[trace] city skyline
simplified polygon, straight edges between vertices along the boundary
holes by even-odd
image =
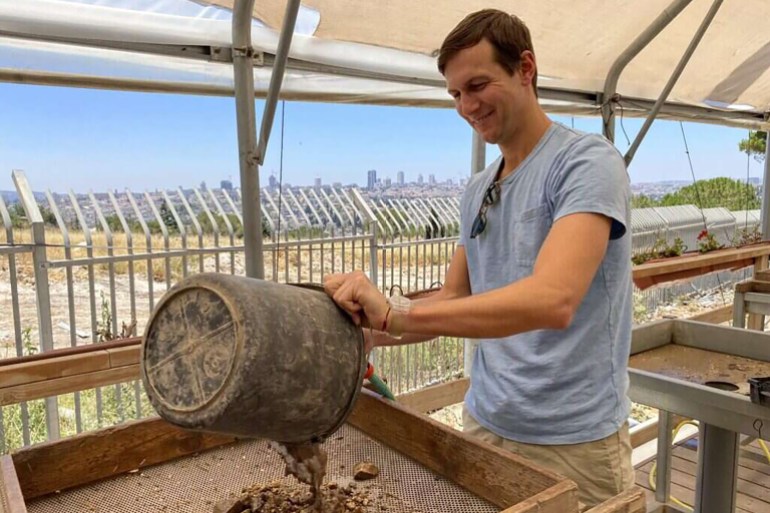
[[[233,98],[126,92],[10,84],[0,84],[0,94],[5,99],[4,114],[0,120],[0,190],[13,190],[11,170],[23,169],[36,190],[74,191],[189,187],[204,181],[215,183],[228,176],[237,188],[240,182]],[[472,130],[453,110],[359,105],[290,102],[280,103],[259,182],[265,187],[272,176],[294,185],[312,185],[316,182],[365,185],[366,170],[376,170],[377,176],[399,184],[399,172],[404,173],[404,183],[434,176],[439,183],[451,178],[456,183],[470,175]],[[738,142],[748,136],[748,130],[694,123],[684,123],[656,120],[629,168],[631,183],[645,183],[671,179],[686,180],[725,176],[742,179],[763,176],[763,165],[738,151]],[[624,153],[641,125],[641,119],[618,119],[616,146]],[[599,133],[601,129],[601,119],[553,116],[554,120],[583,131]],[[499,156],[498,148],[487,145],[487,163]],[[260,120],[264,103],[257,101],[257,116]]]

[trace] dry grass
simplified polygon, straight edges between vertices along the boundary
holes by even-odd
[[[49,281],[56,282],[66,280],[64,262],[72,260],[83,262],[71,267],[76,280],[89,279],[91,270],[96,274],[105,273],[147,275],[148,268],[152,269],[151,276],[155,282],[178,281],[186,272],[213,271],[244,274],[243,240],[222,235],[187,236],[185,257],[180,254],[185,250],[185,243],[180,235],[169,236],[167,240],[161,235],[154,236],[115,234],[109,241],[104,232],[92,232],[89,240],[83,231],[70,231],[67,242],[59,230],[50,228],[45,231],[46,259],[55,266],[49,270]],[[324,239],[309,239],[299,240],[290,238],[277,241],[265,240],[265,278],[280,281],[304,281],[331,272],[339,272],[360,269],[368,270],[370,263],[370,243],[369,239],[331,242]],[[419,239],[407,239],[398,242],[408,246],[378,249],[379,270],[392,270],[413,269],[416,275],[420,269],[435,267],[434,274],[448,265],[455,247],[453,242],[427,243]],[[32,251],[17,254],[15,258],[18,277],[30,279],[34,276]],[[14,245],[33,245],[30,230],[15,230]],[[119,260],[112,263],[97,261],[111,256]],[[147,257],[130,261],[127,257],[133,254]],[[226,247],[215,254],[203,250]],[[0,262],[0,269],[7,268],[7,262]],[[88,265],[92,259],[98,259],[92,266]]]

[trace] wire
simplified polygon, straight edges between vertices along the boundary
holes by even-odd
[[[620,123],[622,131],[627,141],[627,145],[631,145],[630,139],[629,138],[626,132],[623,121],[624,121],[624,108],[622,104],[619,100],[617,103],[620,109],[621,114],[620,117]]]
[[[672,438],[672,444],[678,433],[685,425],[692,425],[699,428],[698,422],[693,420],[685,420],[681,422],[674,428]],[[656,490],[655,478],[657,469],[657,459],[656,459],[651,469],[648,480],[650,487],[653,492]],[[694,507],[690,505],[670,494],[669,500],[689,511],[694,511]]]
[[[690,170],[694,188],[696,193],[696,197],[698,204],[704,227],[704,229],[707,229],[707,223],[703,209],[703,205],[701,196],[694,170],[684,128],[682,123],[680,120],[679,124],[683,139],[686,154]]]
[[[770,450],[767,445],[765,441],[759,439],[758,442],[764,453],[768,461],[769,464],[770,462]]]
[[[699,210],[702,218],[704,230],[708,230],[707,222],[703,208],[703,203],[701,198],[700,191],[696,178],[687,140],[684,129],[683,122],[680,121],[679,124],[682,135],[688,162],[695,191]],[[720,294],[724,305],[728,304],[724,295],[723,285],[719,273],[715,273],[718,282]]]
[[[686,425],[691,425],[699,428],[699,423],[695,420],[683,420],[674,428],[672,436],[672,443],[674,442],[680,430]],[[654,462],[649,474],[648,481],[650,488],[653,492],[656,490],[655,478],[657,469],[657,458]],[[694,507],[671,495],[670,495],[668,499],[689,511],[694,511]],[[770,463],[770,450],[767,445],[762,439],[758,439],[758,442],[764,453],[769,463]]]

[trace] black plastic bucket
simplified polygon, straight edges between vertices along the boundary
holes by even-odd
[[[319,287],[286,285],[244,277],[213,273],[202,273],[186,278],[169,290],[155,309],[145,331],[142,346],[142,378],[151,403],[162,418],[183,428],[294,443],[323,441],[344,423],[354,404],[362,384],[366,366],[362,331]]]

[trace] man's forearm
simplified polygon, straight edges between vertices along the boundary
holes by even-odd
[[[376,331],[371,333],[375,340],[374,347],[391,346],[396,346],[412,344],[428,341],[437,337],[435,336],[413,333],[405,333],[399,338],[395,338],[385,333]]]
[[[398,338],[393,337],[383,332],[373,331],[371,335],[375,337],[375,346],[396,346],[420,343],[437,338],[436,336],[417,333],[404,333]],[[435,293],[426,297],[412,301],[416,305],[429,303],[458,297],[458,295],[450,293],[446,289],[442,289]]]
[[[498,338],[535,329],[564,329],[566,318],[570,317],[568,311],[572,310],[564,299],[562,292],[555,287],[541,286],[531,278],[526,278],[518,282],[483,294],[426,304],[414,305],[409,314],[398,314],[389,321],[388,331],[397,333],[402,330],[424,339],[429,339],[439,335],[470,338]]]

